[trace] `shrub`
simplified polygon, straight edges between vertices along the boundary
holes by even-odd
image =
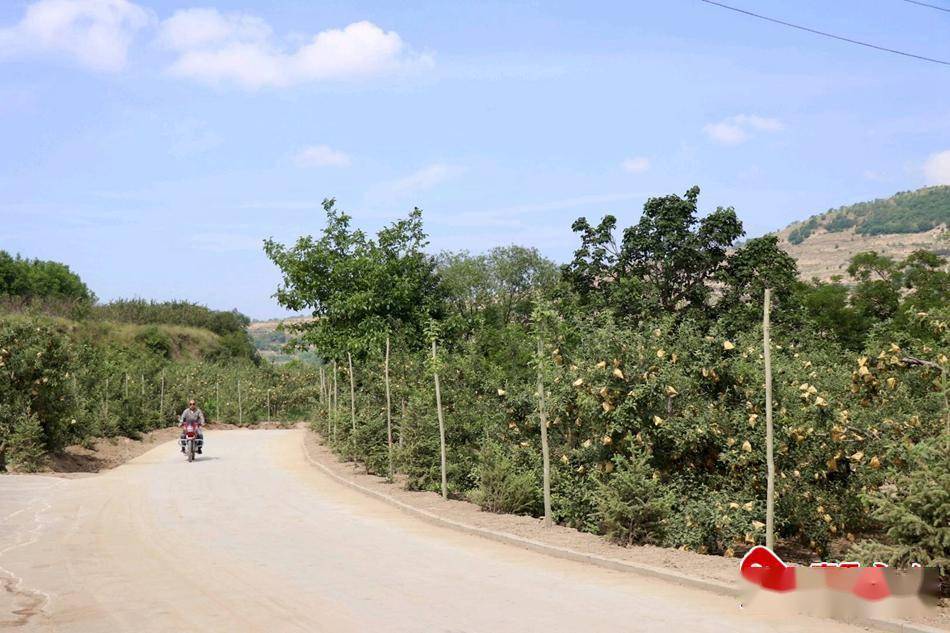
[[[541,505],[539,482],[534,470],[519,468],[500,444],[490,443],[479,451],[479,463],[477,469],[477,488],[469,492],[469,498],[483,509],[492,512],[502,513],[529,514],[537,513]]]
[[[165,332],[153,325],[145,328],[136,336],[136,340],[151,352],[167,358],[171,357],[172,347],[172,341],[170,336]]]
[[[600,485],[596,514],[601,531],[610,539],[622,545],[643,544],[658,544],[664,541],[666,521],[672,509],[674,499],[671,491],[660,482],[658,475],[651,467],[648,459],[644,454],[628,458],[616,456],[611,463],[615,465],[614,471],[606,476]]]
[[[44,464],[46,453],[44,431],[39,419],[34,413],[27,412],[16,416],[10,435],[6,441],[5,451],[7,463],[15,470],[22,472],[35,472]]]
[[[851,555],[868,564],[876,561],[905,566],[916,563],[941,567],[944,574],[950,572],[950,452],[946,444],[948,439],[937,438],[919,444],[909,451],[908,458],[911,468],[903,472],[899,472],[887,483],[865,497],[871,511],[871,516],[887,528],[883,539],[863,541],[851,549]]]

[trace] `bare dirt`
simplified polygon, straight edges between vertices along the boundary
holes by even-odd
[[[739,608],[736,600],[647,578],[549,557],[432,525],[340,484],[306,460],[304,430],[270,431],[209,431],[207,453],[193,463],[184,462],[174,442],[167,442],[105,473],[79,478],[28,475],[0,478],[0,577],[11,590],[0,593],[0,620],[18,631],[92,632],[105,631],[259,631],[263,632],[436,631],[536,632],[805,631],[853,632],[861,629],[829,620],[781,617]]]
[[[804,280],[819,279],[827,282],[834,276],[841,276],[845,282],[849,280],[847,268],[853,255],[863,251],[875,251],[898,259],[902,259],[916,250],[940,251],[948,248],[948,243],[945,238],[947,229],[944,225],[925,232],[902,234],[886,234],[870,236],[858,234],[852,229],[839,232],[829,232],[822,228],[818,230],[799,244],[791,244],[787,238],[793,225],[778,233],[781,248],[796,259],[800,277]]]

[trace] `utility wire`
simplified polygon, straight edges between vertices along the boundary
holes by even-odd
[[[878,50],[933,63],[950,66],[950,61],[942,60],[915,54],[849,38],[795,24],[749,11],[732,6],[713,0],[699,0],[702,2],[770,22],[818,35]]]
[[[920,1],[921,0],[903,0],[906,2],[920,6],[934,9],[950,13],[950,8],[935,5]]]

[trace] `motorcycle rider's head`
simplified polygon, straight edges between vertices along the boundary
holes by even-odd
[[[188,401],[188,406],[193,412],[196,408],[196,402],[194,399],[192,399]]]

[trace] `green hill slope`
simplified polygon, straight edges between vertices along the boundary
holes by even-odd
[[[853,255],[859,252],[872,250],[897,258],[902,258],[916,250],[929,250],[947,256],[950,252],[947,228],[950,223],[950,186],[935,186],[912,191],[898,193],[891,197],[840,207],[793,224],[778,232],[781,246],[797,260],[802,278],[809,279],[815,277],[826,280],[836,275],[845,276],[848,262]]]

